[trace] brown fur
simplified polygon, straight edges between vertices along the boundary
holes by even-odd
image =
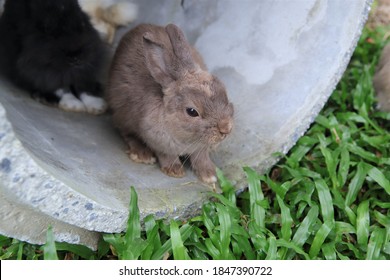
[[[378,102],[378,109],[390,112],[390,45],[387,45],[383,50],[380,60],[378,64],[376,72],[373,79],[373,82],[376,93],[376,97]]]
[[[184,176],[184,170],[180,161],[179,156],[189,155],[190,160],[194,171],[203,182],[211,183],[216,181],[215,172],[215,166],[209,156],[210,150],[217,146],[231,132],[233,125],[233,105],[229,102],[224,85],[214,76],[207,72],[206,67],[199,53],[192,47],[187,42],[182,31],[176,26],[171,24],[165,27],[143,24],[128,32],[122,39],[115,54],[110,74],[107,92],[107,100],[113,112],[113,120],[128,144],[130,157],[138,162],[153,163],[153,153],[158,159],[162,171],[171,176],[178,177]],[[199,116],[191,117],[186,108],[195,108]]]

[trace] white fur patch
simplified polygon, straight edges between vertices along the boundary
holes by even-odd
[[[59,108],[66,111],[79,112],[85,112],[86,108],[84,104],[71,93],[63,91],[61,88],[54,93],[61,98],[59,104]]]
[[[80,96],[80,98],[83,104],[85,105],[86,109],[87,112],[93,114],[100,114],[104,113],[107,109],[107,104],[103,98],[97,97],[89,95],[86,93],[82,93]]]
[[[55,95],[60,98],[66,93],[64,89],[58,89],[55,91]]]
[[[108,22],[109,19],[113,24],[115,24],[119,26],[123,26],[128,24],[133,21],[137,18],[138,11],[138,7],[136,4],[129,2],[119,2],[109,7],[108,11],[106,14],[105,18]]]
[[[212,184],[217,182],[217,180],[216,176],[212,176],[203,178],[202,179],[205,183]]]
[[[111,44],[114,38],[115,33],[117,26],[124,26],[135,20],[137,16],[138,12],[138,6],[137,4],[122,0],[123,1],[113,0],[79,0],[79,3],[83,11],[85,11],[89,16],[93,25],[99,32],[102,38],[106,41]]]

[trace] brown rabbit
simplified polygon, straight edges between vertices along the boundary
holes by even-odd
[[[218,145],[231,132],[233,125],[233,105],[229,102],[224,85],[218,78],[208,73],[200,55],[186,40],[184,34],[177,26],[170,24],[165,27],[142,24],[127,33],[122,39],[115,54],[111,68],[107,92],[107,99],[113,113],[113,120],[129,147],[128,153],[130,158],[137,162],[152,164],[158,159],[162,171],[166,174],[173,177],[183,177],[185,173],[179,156],[189,156],[193,170],[202,182],[211,183],[216,181],[216,168],[209,156],[210,151]]]

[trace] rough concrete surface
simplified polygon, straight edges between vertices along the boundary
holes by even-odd
[[[213,1],[177,0],[168,1],[144,0],[137,2],[140,7],[138,20],[126,29],[122,29],[118,36],[138,23],[149,22],[163,25],[173,22],[182,27],[190,41],[199,49],[211,71],[225,83],[236,112],[236,124],[234,132],[218,149],[213,155],[214,161],[239,188],[245,187],[242,166],[250,166],[263,173],[278,160],[272,155],[276,152],[286,153],[311,124],[335,87],[345,69],[358,40],[369,10],[371,0],[343,0],[252,1],[217,0]],[[35,102],[27,95],[1,81],[0,86],[0,100],[6,112],[6,118],[0,118],[0,189],[4,197],[11,198],[19,208],[33,209],[39,214],[87,230],[103,232],[118,232],[123,230],[126,224],[130,185],[134,186],[138,193],[141,216],[152,214],[160,218],[175,218],[186,219],[194,215],[208,197],[212,187],[200,184],[189,169],[185,178],[176,179],[165,176],[156,165],[149,166],[133,163],[125,153],[125,146],[118,134],[112,126],[109,115],[97,116],[64,112]],[[19,223],[15,220],[14,231],[9,226],[6,231],[0,226],[0,232],[10,236],[17,236],[20,229]],[[25,227],[35,227],[32,222]]]

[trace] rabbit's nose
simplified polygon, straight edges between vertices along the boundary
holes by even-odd
[[[224,135],[226,135],[230,133],[232,129],[233,125],[231,121],[229,120],[224,120],[220,122],[219,121],[218,126],[219,132]]]

